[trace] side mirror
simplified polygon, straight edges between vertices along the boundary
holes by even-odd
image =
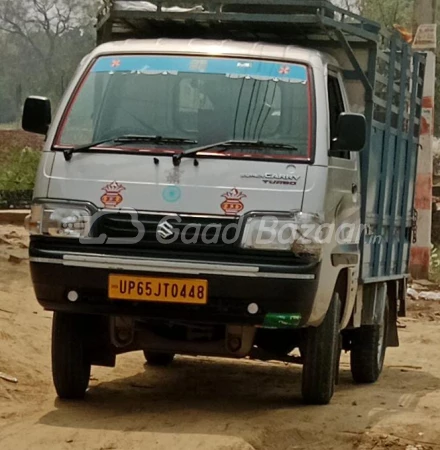
[[[331,152],[348,152],[346,151],[358,152],[362,151],[366,143],[367,127],[365,116],[360,114],[342,113],[338,119],[336,136],[332,144]]]
[[[22,128],[26,131],[34,133],[46,135],[52,120],[50,100],[44,97],[31,96],[26,99],[23,112],[22,121]]]

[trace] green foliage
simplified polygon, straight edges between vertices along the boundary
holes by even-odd
[[[391,29],[396,24],[402,26],[411,28],[414,5],[414,0],[359,0],[358,5],[361,14],[367,17],[379,22],[389,29]]]
[[[33,190],[36,173],[40,159],[41,152],[28,148],[21,150],[17,149],[11,150],[7,163],[0,165],[0,190]]]

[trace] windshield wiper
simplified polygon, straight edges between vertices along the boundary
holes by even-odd
[[[197,141],[192,139],[176,137],[166,137],[158,135],[125,135],[114,139],[115,142],[119,143],[146,142],[153,142],[159,144],[164,143],[187,144],[197,144]]]
[[[66,161],[70,161],[71,160],[74,153],[78,153],[89,150],[94,147],[107,143],[111,143],[114,142],[114,139],[108,139],[104,140],[96,141],[95,142],[84,145],[67,148],[63,149],[63,154]]]
[[[97,141],[84,145],[63,149],[64,157],[66,161],[71,161],[73,153],[79,153],[92,150],[91,149],[100,145],[113,143],[124,144],[138,142],[151,142],[157,144],[167,143],[172,144],[187,144],[185,145],[197,144],[197,141],[189,139],[176,137],[167,137],[152,135],[123,135],[123,136]]]
[[[178,166],[183,158],[188,156],[195,155],[200,152],[206,151],[211,149],[225,147],[220,151],[225,151],[229,147],[263,148],[274,148],[290,150],[294,151],[298,151],[298,148],[293,145],[288,144],[267,142],[263,141],[249,140],[226,140],[228,141],[219,142],[196,148],[192,148],[182,152],[173,155],[173,162],[174,166]]]

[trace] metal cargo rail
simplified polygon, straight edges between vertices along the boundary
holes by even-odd
[[[314,35],[318,32],[317,40],[322,40],[322,33],[327,26],[334,30],[339,30],[354,38],[367,41],[377,41],[380,28],[379,24],[337,7],[324,0],[210,0],[200,3],[196,1],[186,2],[187,11],[165,7],[168,3],[155,0],[148,2],[141,0],[105,0],[98,19],[99,41],[131,38],[180,37],[194,37],[218,39],[233,38],[260,39],[266,41],[278,41],[284,37],[290,39],[294,35],[309,39],[316,40]],[[271,24],[277,27],[267,26]]]
[[[422,105],[425,59],[424,54],[414,53],[398,32],[391,33],[381,30],[379,24],[342,9],[324,0],[209,0],[201,4],[194,1],[185,3],[186,10],[171,7],[169,2],[134,0],[105,0],[105,5],[98,16],[98,43],[131,38],[176,38],[229,39],[245,41],[261,41],[286,45],[295,44],[333,53],[343,51],[344,74],[350,91],[361,97],[362,109],[369,124],[367,148],[362,154],[361,168],[362,184],[362,223],[367,226],[361,242],[362,263],[361,276],[365,283],[394,278],[399,279],[408,272],[410,245],[414,237],[415,214],[413,207],[418,145]]]

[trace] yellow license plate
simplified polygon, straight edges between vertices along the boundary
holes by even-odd
[[[182,303],[191,304],[207,304],[208,284],[207,280],[191,279],[181,279],[161,278],[143,277],[120,275],[110,275],[108,289],[110,299],[119,300],[154,302]]]

